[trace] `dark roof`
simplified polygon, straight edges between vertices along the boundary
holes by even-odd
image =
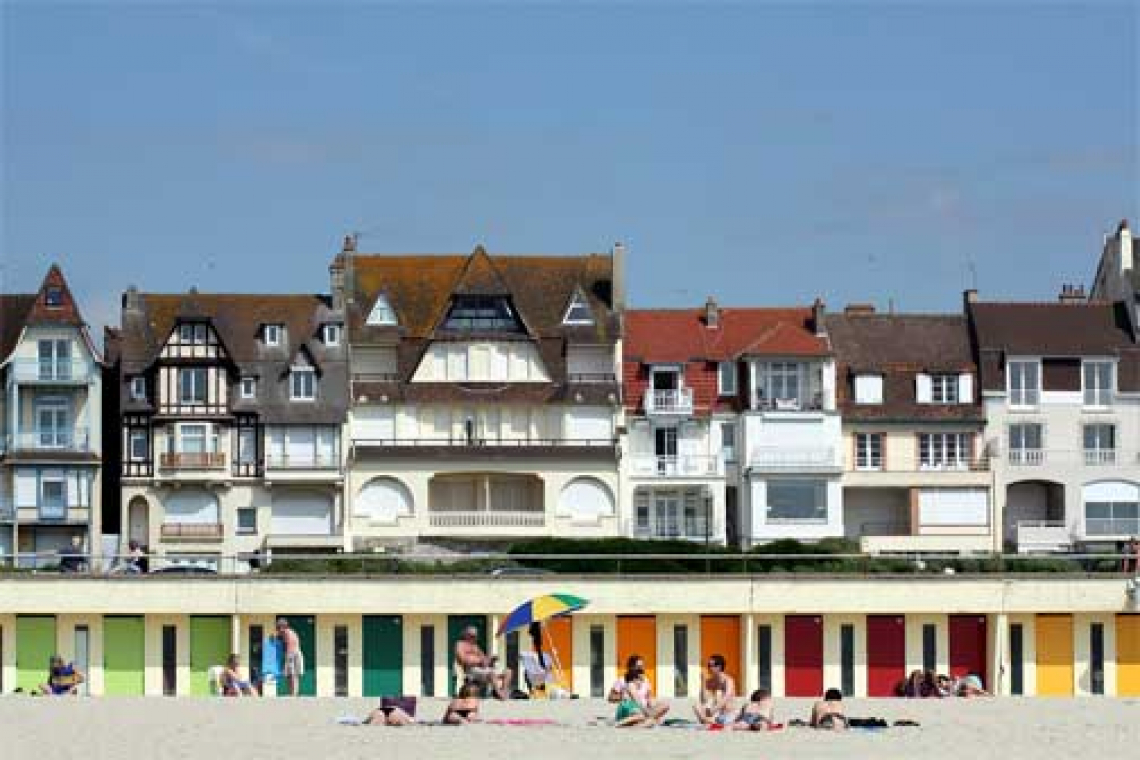
[[[15,348],[25,325],[28,313],[36,297],[34,294],[13,294],[11,295],[0,295],[0,361],[7,359]]]
[[[1140,385],[1128,380],[1138,373],[1129,364],[1136,360],[1136,342],[1128,322],[1127,305],[1098,301],[1070,303],[1050,302],[1039,303],[975,302],[967,305],[978,353],[983,389],[1005,390],[1004,364],[1007,356],[1076,357],[1111,356],[1120,357],[1120,389],[1126,391],[1140,391]]]
[[[718,312],[718,326],[710,328],[705,323],[706,309],[631,309],[626,311],[623,350],[626,359],[643,363],[681,363],[693,360],[731,360],[743,355],[824,356],[830,353],[826,338],[816,336],[812,324],[812,308],[720,308]]]
[[[919,404],[916,400],[917,375],[921,373],[976,373],[966,318],[962,315],[938,314],[859,314],[827,315],[826,324],[836,357],[837,375],[837,396],[844,420],[894,422],[980,422],[984,419],[977,388],[971,404]],[[883,404],[855,404],[853,396],[853,377],[861,373],[874,373],[883,375]]]
[[[327,296],[310,294],[204,294],[193,292],[182,294],[156,294],[129,292],[124,296],[121,333],[118,344],[122,373],[121,394],[124,412],[141,411],[128,394],[129,376],[146,372],[156,363],[168,337],[180,322],[205,320],[214,328],[231,362],[232,381],[245,374],[260,379],[256,400],[242,400],[235,390],[231,405],[233,412],[257,412],[266,422],[341,422],[347,403],[347,368],[345,342],[335,348],[324,345],[319,335],[322,324],[341,321]],[[313,363],[322,377],[317,403],[290,403],[286,381],[289,369],[300,354]],[[261,331],[265,324],[285,325],[285,339],[281,347],[265,346]]]

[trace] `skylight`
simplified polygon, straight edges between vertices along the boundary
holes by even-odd
[[[522,332],[522,325],[506,297],[497,296],[455,296],[450,310],[444,324],[444,329],[455,330],[477,330]]]

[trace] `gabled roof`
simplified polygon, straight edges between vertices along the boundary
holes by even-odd
[[[618,337],[620,325],[612,308],[612,261],[609,255],[593,254],[574,256],[520,256],[490,255],[480,247],[469,255],[407,255],[353,254],[345,263],[351,304],[349,311],[350,340],[356,343],[391,341],[396,338],[430,338],[443,319],[454,295],[499,295],[509,297],[519,315],[534,337],[577,337],[598,342],[612,342]],[[584,293],[595,316],[595,325],[576,327],[562,325],[565,308],[576,288]],[[400,326],[379,327],[366,325],[367,315],[380,292],[385,293],[397,317]]]
[[[6,360],[15,348],[26,323],[27,316],[36,298],[35,294],[12,294],[10,295],[0,295],[0,362]]]
[[[681,363],[693,360],[721,361],[734,359],[744,355],[798,356],[825,356],[830,354],[827,339],[815,335],[812,323],[813,313],[811,308],[726,308],[720,307],[717,327],[706,326],[704,309],[632,309],[626,311],[623,352],[628,359],[646,363]]]
[[[39,325],[64,325],[79,328],[86,327],[60,266],[52,264],[45,276],[38,291],[33,294],[10,294],[0,295],[0,361],[5,361],[17,345],[24,327]],[[47,296],[50,289],[58,289],[62,297],[58,306],[48,306]],[[93,355],[97,354],[88,336],[84,336]]]

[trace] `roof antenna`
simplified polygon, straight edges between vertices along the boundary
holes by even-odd
[[[972,257],[967,260],[967,266],[970,276],[970,289],[977,290],[978,288],[978,274],[975,261]]]

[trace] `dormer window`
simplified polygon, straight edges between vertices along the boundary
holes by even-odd
[[[263,328],[263,333],[264,341],[267,346],[280,346],[282,343],[282,337],[284,330],[284,326],[277,324],[266,324]]]
[[[316,382],[315,370],[311,367],[293,367],[290,376],[290,396],[293,401],[310,401],[315,400]]]
[[[179,343],[183,345],[205,345],[207,342],[207,326],[202,323],[184,323],[179,326]]]
[[[340,324],[332,323],[323,326],[322,335],[322,339],[326,346],[339,346],[341,342],[342,327]]]
[[[726,396],[735,396],[737,393],[737,371],[736,364],[731,361],[721,361],[718,365],[718,395],[723,397]]]
[[[384,294],[379,294],[367,319],[366,324],[372,326],[394,326],[398,324],[395,312],[392,308],[388,299]]]
[[[242,399],[254,399],[256,395],[257,382],[255,377],[242,377],[240,383],[240,394]]]
[[[58,308],[63,306],[63,292],[61,288],[57,287],[48,287],[45,293],[45,306],[53,308]]]
[[[878,374],[857,374],[854,379],[854,395],[856,404],[883,404],[883,376]]]
[[[959,375],[942,373],[931,375],[931,401],[935,404],[957,404],[959,399]]]
[[[585,297],[580,291],[576,291],[569,305],[563,321],[567,325],[594,325],[594,319],[592,311]]]
[[[467,331],[523,332],[522,325],[506,296],[456,296],[443,326],[445,329]]]
[[[146,386],[145,377],[141,376],[136,376],[131,378],[130,385],[130,396],[133,401],[143,401],[146,397]]]

